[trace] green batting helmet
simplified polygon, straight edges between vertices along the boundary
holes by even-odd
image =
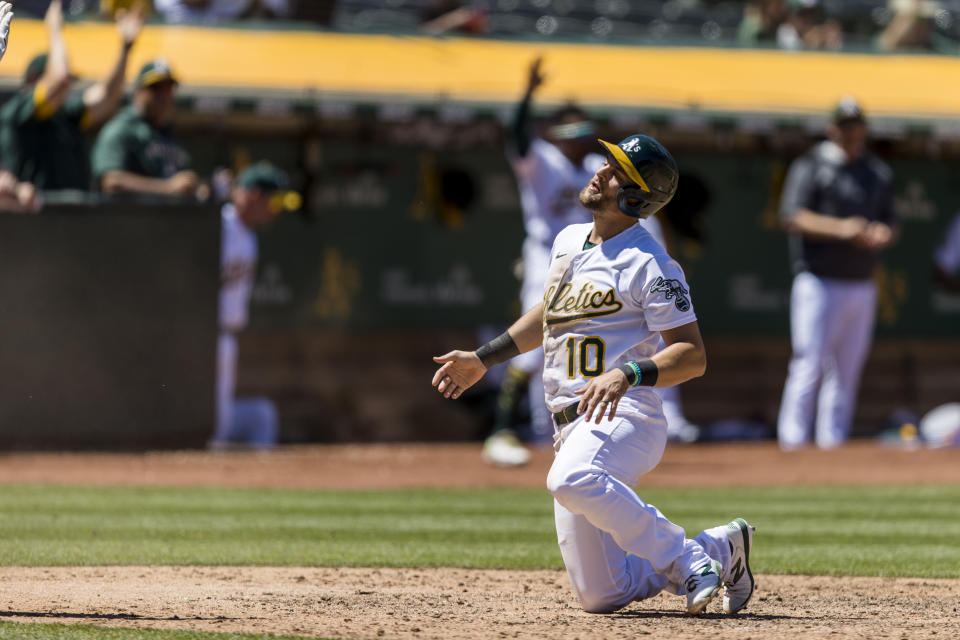
[[[675,161],[668,151],[656,140],[646,135],[633,134],[616,144],[599,140],[611,161],[625,173],[632,183],[620,188],[617,195],[618,206],[623,213],[632,217],[646,218],[654,214],[672,199],[677,189],[679,172]]]

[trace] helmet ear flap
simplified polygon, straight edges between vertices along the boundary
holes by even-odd
[[[625,186],[619,189],[617,195],[617,200],[619,208],[623,213],[629,216],[639,218],[646,218],[652,213],[649,209],[643,190],[638,187]]]

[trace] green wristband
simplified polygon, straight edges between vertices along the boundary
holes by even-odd
[[[627,361],[627,362],[619,367],[619,368],[625,375],[630,386],[637,386],[643,384],[643,370],[640,364],[634,361]]]
[[[637,382],[635,384],[639,386],[655,386],[658,379],[659,370],[655,362],[650,359],[646,359],[638,362],[632,363],[637,367],[639,374]]]

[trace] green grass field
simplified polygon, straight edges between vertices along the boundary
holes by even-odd
[[[161,564],[171,565],[358,566],[501,568],[533,569],[562,567],[553,529],[551,499],[545,490],[519,489],[382,491],[319,491],[5,486],[0,494],[0,565],[18,566]],[[876,576],[960,577],[960,486],[908,487],[649,490],[642,495],[691,534],[741,515],[759,528],[753,564],[756,572]]]
[[[318,491],[5,486],[0,494],[0,564],[7,566],[99,565],[205,565],[450,567],[537,569],[562,567],[553,529],[551,499],[545,490]],[[906,487],[642,490],[642,495],[691,534],[741,515],[759,528],[752,563],[755,573],[793,573],[822,575],[893,576],[960,578],[960,486]],[[1,623],[0,638],[129,640],[246,639],[266,636],[109,630],[53,625],[29,626]]]

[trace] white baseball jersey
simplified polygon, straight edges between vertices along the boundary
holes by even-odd
[[[219,320],[221,330],[235,332],[245,327],[248,319],[248,305],[253,286],[257,260],[258,248],[256,234],[244,225],[238,216],[235,207],[230,203],[226,203],[221,210],[221,282],[219,302]]]
[[[663,247],[667,247],[666,241],[662,226],[656,216],[652,216],[638,220],[638,224],[649,232],[652,237]]]
[[[590,249],[582,249],[594,225],[578,224],[564,229],[555,240],[552,251],[552,260],[544,293],[544,384],[547,407],[554,413],[581,399],[574,392],[584,387],[588,380],[632,360],[649,358],[660,349],[660,331],[675,328],[696,320],[687,284],[682,269],[648,231],[638,224]],[[621,405],[659,403],[651,387],[630,387]]]
[[[238,351],[235,333],[246,326],[248,318],[248,306],[254,282],[258,250],[257,235],[242,223],[233,204],[226,203],[221,210],[221,283],[219,305],[220,334],[217,345],[216,424],[210,446],[214,449],[239,444],[257,448],[273,446],[277,440],[279,427],[277,409],[270,400],[262,397],[248,398],[235,398],[235,391]]]
[[[943,242],[938,248],[934,255],[935,263],[944,271],[951,274],[957,272],[960,267],[960,212],[957,212],[949,227]]]
[[[587,222],[592,219],[591,213],[580,204],[578,196],[604,162],[604,157],[596,153],[587,154],[581,166],[573,164],[556,146],[541,139],[533,139],[525,157],[511,159],[518,181],[526,236],[548,249],[558,233],[571,224]]]

